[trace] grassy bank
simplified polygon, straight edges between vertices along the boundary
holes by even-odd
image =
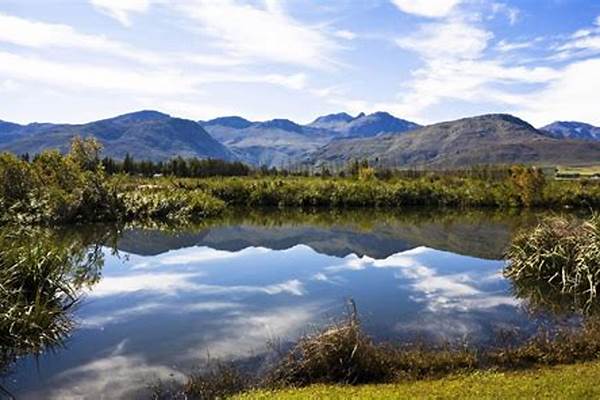
[[[329,385],[317,385],[304,388],[275,391],[256,391],[239,395],[234,399],[243,400],[278,399],[283,400],[308,399],[449,399],[464,400],[469,399],[477,400],[484,399],[583,399],[600,398],[600,387],[596,383],[600,378],[600,363],[593,362],[580,364],[507,373],[497,372],[483,372],[454,375],[442,379],[382,385],[347,386]]]

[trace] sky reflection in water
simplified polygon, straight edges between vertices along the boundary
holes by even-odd
[[[18,366],[10,384],[22,398],[70,398],[87,395],[92,399],[104,394],[111,398],[126,397],[135,389],[146,386],[153,377],[182,379],[183,373],[206,357],[247,358],[263,353],[269,339],[288,341],[342,313],[345,299],[352,298],[357,302],[366,330],[380,340],[396,340],[467,341],[479,344],[492,341],[500,330],[516,328],[531,332],[536,326],[519,307],[519,302],[510,295],[510,287],[500,274],[504,262],[435,249],[423,244],[423,240],[407,240],[405,235],[380,235],[386,228],[364,232],[344,227],[287,226],[275,228],[228,224],[208,229],[195,236],[136,231],[126,232],[120,242],[121,253],[116,257],[107,248],[103,278],[86,296],[77,313],[79,327],[67,344],[67,349],[40,357],[38,369],[34,360],[23,360]],[[510,228],[504,224],[479,222],[473,227],[460,225],[460,229],[439,225],[439,230],[464,231],[466,236],[476,236],[478,229],[496,227],[499,235],[509,236]]]

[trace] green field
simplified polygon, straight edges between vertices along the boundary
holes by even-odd
[[[383,385],[345,386],[319,385],[298,389],[291,389],[280,391],[259,391],[240,395],[235,399],[242,400],[275,399],[287,400],[298,399],[441,399],[479,400],[484,399],[591,399],[600,398],[600,385],[596,385],[600,378],[600,363],[594,362],[529,371],[508,373],[492,372],[485,372],[453,376],[438,380],[422,381]]]
[[[594,166],[574,166],[562,167],[560,166],[556,168],[556,173],[557,177],[566,176],[574,176],[578,175],[580,177],[587,178],[596,176],[600,177],[600,165],[596,165]]]

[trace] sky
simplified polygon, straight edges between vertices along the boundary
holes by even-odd
[[[556,120],[574,120],[600,125],[600,0],[141,0],[0,0],[0,119],[15,122],[85,122],[145,109],[158,110],[175,116],[197,120],[236,114],[254,121],[283,117],[307,124],[320,115],[343,111],[352,114],[386,111],[405,119],[425,124],[487,113],[511,113],[539,127]]]

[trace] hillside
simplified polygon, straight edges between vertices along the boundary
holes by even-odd
[[[533,163],[538,164],[568,164],[597,163],[600,158],[600,143],[592,143],[581,141],[553,138],[543,134],[524,121],[510,115],[502,114],[492,114],[440,123],[420,128],[401,135],[387,135],[374,138],[342,140],[332,142],[310,155],[306,162],[319,164],[346,162],[353,159],[378,159],[382,164],[394,166],[410,167],[417,166],[439,168],[450,168],[481,164]]]
[[[229,150],[213,138],[196,122],[178,118],[154,111],[142,111],[80,125],[67,124],[36,124],[10,126],[6,134],[0,125],[0,151],[9,151],[19,154],[35,154],[50,148],[56,148],[63,152],[67,150],[71,139],[77,135],[84,137],[92,136],[97,138],[104,146],[103,154],[115,158],[124,158],[127,153],[139,159],[163,160],[176,156],[225,159],[229,160],[236,158]]]

